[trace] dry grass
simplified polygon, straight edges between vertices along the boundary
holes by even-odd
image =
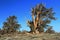
[[[46,33],[36,34],[32,34],[26,33],[28,34],[10,34],[0,35],[0,40],[60,40],[60,33],[50,34]]]

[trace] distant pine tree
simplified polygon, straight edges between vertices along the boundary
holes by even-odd
[[[15,32],[20,28],[20,24],[18,24],[17,19],[17,17],[15,16],[9,16],[5,22],[3,24],[3,30],[4,30],[8,33]]]
[[[53,31],[52,28],[53,27],[48,27],[48,30],[47,28],[46,33],[55,33],[54,29]]]

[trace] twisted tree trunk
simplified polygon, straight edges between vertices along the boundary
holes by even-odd
[[[36,29],[38,26],[37,27],[39,20],[39,16],[40,12],[37,12],[36,18],[35,19],[33,13],[32,16],[34,27],[34,33],[36,33]]]
[[[36,28],[36,24],[35,19],[33,13],[32,16],[33,24],[34,26],[33,33],[36,33],[36,30],[35,32]]]

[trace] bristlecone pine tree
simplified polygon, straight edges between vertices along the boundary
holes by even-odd
[[[52,21],[50,20],[55,20],[56,18],[54,16],[55,13],[53,12],[52,8],[47,8],[42,4],[37,5],[36,7],[32,8],[32,21],[28,21],[28,24],[31,29],[31,33],[32,32],[36,33],[36,30],[40,32],[44,32],[44,29],[48,27],[49,25],[48,24]]]
[[[7,33],[15,32],[20,28],[20,24],[18,24],[17,19],[17,17],[15,16],[9,16],[5,22],[3,24],[3,30]]]

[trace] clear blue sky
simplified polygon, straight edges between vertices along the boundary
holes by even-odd
[[[16,15],[18,18],[19,25],[20,23],[22,27],[21,30],[28,30],[29,31],[30,30],[26,23],[27,22],[25,21],[30,19],[31,21],[31,8],[42,2],[44,4],[46,4],[44,5],[48,8],[52,7],[53,8],[53,12],[54,10],[56,14],[55,13],[55,17],[58,19],[55,21],[51,21],[53,22],[49,25],[52,25],[54,30],[58,32],[60,32],[60,0],[0,0],[0,28],[2,28],[3,22],[6,21],[6,18],[11,15]]]

